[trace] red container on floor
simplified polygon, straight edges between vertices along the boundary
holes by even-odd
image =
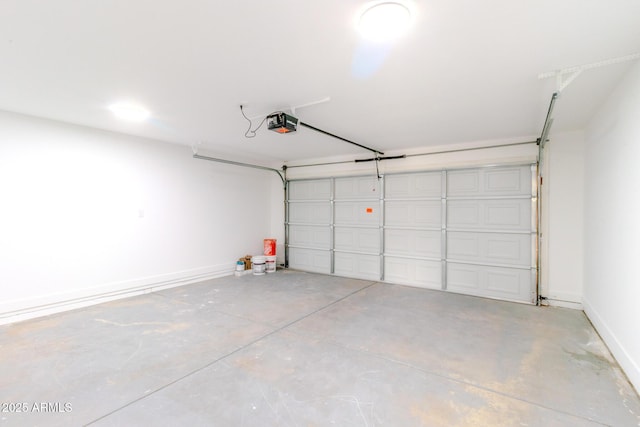
[[[275,256],[276,254],[276,239],[264,239],[264,255],[267,256]]]

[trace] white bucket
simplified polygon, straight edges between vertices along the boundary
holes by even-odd
[[[273,256],[266,256],[266,273],[271,273],[276,272],[276,257],[275,255]]]
[[[264,256],[253,256],[252,258],[253,270],[253,275],[264,275],[266,270],[266,257]]]

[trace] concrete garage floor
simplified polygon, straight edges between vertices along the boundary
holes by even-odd
[[[0,327],[0,425],[194,426],[640,426],[640,400],[582,312],[565,309],[542,308],[388,284],[280,270],[273,275],[229,277],[117,301],[29,321]]]

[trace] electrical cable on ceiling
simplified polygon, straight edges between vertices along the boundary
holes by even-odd
[[[249,125],[244,135],[246,139],[247,138],[253,138],[255,137],[257,132],[262,126],[265,122],[267,118],[267,117],[264,118],[256,128],[252,130],[252,121],[245,114],[243,109],[243,105],[240,105],[240,109],[242,114],[244,118],[248,121]]]

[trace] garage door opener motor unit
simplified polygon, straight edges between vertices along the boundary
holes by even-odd
[[[277,112],[267,116],[267,121],[268,129],[283,134],[297,131],[298,119],[292,116],[282,112]]]
[[[378,155],[383,155],[384,153],[369,147],[354,142],[334,134],[310,125],[307,123],[301,121],[297,118],[281,111],[280,111],[269,114],[266,118],[268,129],[283,134],[289,133],[297,131],[298,125],[311,129],[318,132],[371,151],[375,153],[378,160],[381,160]]]

